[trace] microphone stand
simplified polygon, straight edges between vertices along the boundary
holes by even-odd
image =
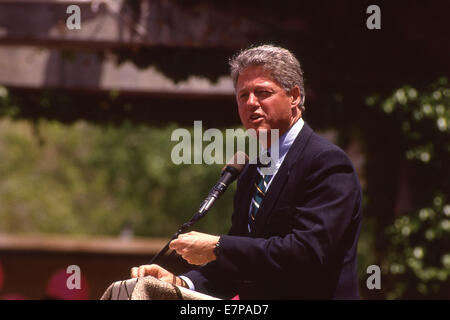
[[[195,215],[187,222],[182,225],[179,229],[171,238],[167,243],[160,251],[158,254],[153,257],[149,263],[149,264],[153,264],[168,251],[169,247],[171,241],[175,239],[181,234],[187,232],[187,230],[199,220],[207,213],[210,206],[215,199],[214,200],[215,197],[211,196],[213,197],[209,197],[203,201],[199,209]]]

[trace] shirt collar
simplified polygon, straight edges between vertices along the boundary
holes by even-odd
[[[279,150],[279,155],[278,160],[276,166],[279,167],[283,161],[286,155],[293,143],[297,136],[300,132],[304,125],[304,120],[301,118],[295,122],[279,139],[279,144],[278,142]],[[271,152],[271,148],[269,148],[269,152]]]

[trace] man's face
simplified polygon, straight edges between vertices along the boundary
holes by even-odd
[[[301,115],[300,110],[296,107],[300,101],[300,91],[296,86],[290,95],[286,94],[285,90],[276,82],[272,79],[269,73],[259,66],[250,66],[243,70],[239,76],[236,87],[236,97],[238,105],[240,119],[246,129],[254,129],[258,132],[261,130],[279,129],[279,136],[283,135],[289,128]]]

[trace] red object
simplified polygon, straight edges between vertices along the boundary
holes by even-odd
[[[28,300],[28,297],[25,296],[19,293],[7,293],[1,296],[0,295],[0,300]]]
[[[86,278],[81,273],[80,284],[80,289],[75,288],[70,290],[67,285],[67,279],[72,276],[71,272],[67,273],[66,269],[60,269],[51,276],[47,284],[46,291],[46,296],[48,299],[67,300],[89,300],[89,293],[90,289]]]
[[[240,300],[239,294],[235,296],[230,300]]]

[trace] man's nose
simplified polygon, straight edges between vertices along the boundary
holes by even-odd
[[[247,105],[249,106],[253,106],[258,107],[259,105],[259,101],[255,94],[254,93],[250,93],[247,100]]]

